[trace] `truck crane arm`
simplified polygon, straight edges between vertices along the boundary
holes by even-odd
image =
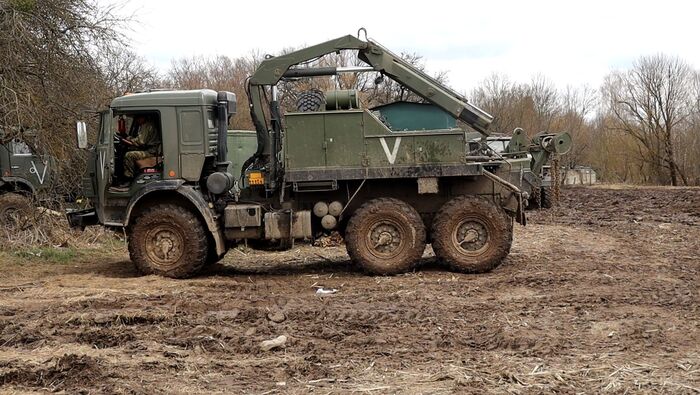
[[[274,190],[279,165],[277,155],[281,148],[282,123],[277,97],[276,84],[284,78],[310,77],[314,76],[333,75],[344,72],[362,72],[375,71],[385,75],[408,88],[427,101],[442,109],[484,135],[488,137],[488,128],[493,118],[490,114],[470,103],[464,97],[407,62],[381,45],[371,40],[364,41],[351,35],[347,35],[332,40],[275,57],[267,56],[249,79],[247,86],[251,116],[257,132],[258,140],[258,148],[255,154],[244,163],[244,169],[260,157],[270,158],[271,186]],[[330,53],[338,53],[345,50],[357,50],[357,58],[368,64],[368,67],[324,67],[318,68],[294,67],[314,60]],[[265,108],[263,101],[266,86],[271,87],[271,97],[269,111],[271,124],[267,125]]]
[[[493,117],[485,111],[470,103],[463,96],[431,77],[381,45],[371,40],[363,41],[351,35],[347,35],[339,38],[296,51],[277,57],[271,57],[263,61],[250,79],[251,86],[276,85],[283,77],[296,77],[332,75],[342,72],[377,71],[404,85],[426,100],[445,110],[457,119],[464,121],[474,129],[487,135],[488,126],[492,121]],[[341,68],[330,67],[318,68],[293,68],[291,67],[340,50],[358,50],[358,58],[370,66],[366,68],[357,67]],[[261,108],[257,115],[262,118]],[[251,90],[251,94],[255,96],[255,92]]]

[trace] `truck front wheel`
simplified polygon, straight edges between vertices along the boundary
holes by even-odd
[[[154,274],[174,278],[185,278],[193,276],[201,270],[207,260],[208,250],[208,243],[206,230],[199,218],[192,212],[182,207],[171,204],[161,204],[147,209],[136,218],[129,232],[128,245],[131,259],[140,272],[146,274]]]
[[[0,224],[4,226],[23,226],[28,220],[31,209],[31,204],[30,199],[22,195],[15,193],[7,193],[0,196]]]
[[[436,215],[433,222],[432,237],[432,247],[437,257],[457,272],[478,273],[486,272],[498,266],[509,253],[512,242],[512,223],[501,209],[493,203],[479,197],[465,196],[460,196],[445,203]]]
[[[349,256],[367,272],[382,275],[391,275],[406,272],[412,269],[421,257],[424,251],[426,242],[426,231],[422,219],[415,209],[401,200],[390,198],[379,198],[371,200],[360,207],[349,220],[346,232],[346,245]]]

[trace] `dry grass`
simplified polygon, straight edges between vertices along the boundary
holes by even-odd
[[[70,251],[99,248],[118,248],[123,245],[124,235],[106,229],[100,226],[89,227],[84,230],[70,229],[66,216],[61,212],[48,209],[42,207],[38,207],[27,214],[18,219],[16,223],[3,226],[0,232],[0,251],[11,252],[21,255],[40,257],[44,255],[56,256],[60,261],[61,251]]]

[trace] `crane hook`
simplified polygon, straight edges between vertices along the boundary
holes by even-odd
[[[362,28],[358,29],[357,36],[358,39],[360,39],[360,33],[364,31],[365,41],[368,41],[367,32],[367,31],[364,27],[360,27]]]

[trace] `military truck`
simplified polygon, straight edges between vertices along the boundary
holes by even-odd
[[[96,224],[126,230],[130,258],[141,272],[180,278],[195,275],[204,265],[220,260],[230,247],[243,240],[265,240],[287,246],[300,239],[311,239],[323,231],[337,230],[343,234],[351,260],[367,273],[389,275],[413,270],[430,242],[440,261],[457,272],[485,272],[499,265],[511,248],[514,222],[525,225],[524,202],[530,193],[527,180],[536,180],[528,156],[488,156],[470,148],[470,136],[475,132],[486,138],[493,117],[376,42],[349,35],[276,57],[268,56],[247,80],[248,105],[255,128],[255,149],[247,159],[238,157],[245,149],[227,150],[227,144],[251,138],[251,133],[231,137],[226,129],[238,106],[234,93],[206,90],[145,92],[116,98],[100,116],[100,127],[85,180],[85,194],[91,198],[94,208],[67,213],[71,225],[78,227]],[[457,128],[413,131],[392,131],[373,112],[361,107],[356,91],[327,91],[323,107],[304,106],[305,111],[281,113],[277,85],[283,79],[334,75],[346,72],[376,72],[401,84],[469,126],[470,130]],[[152,116],[162,137],[162,154],[143,162],[127,191],[113,189],[115,136],[120,124],[142,114]],[[367,66],[309,68],[309,61],[338,51],[354,51]],[[549,138],[546,149],[565,150],[570,142],[565,136]],[[87,147],[85,122],[78,122],[78,146]],[[535,151],[551,152],[537,146]]]
[[[15,138],[5,141],[1,138],[4,133],[0,132],[0,225],[6,225],[19,222],[19,216],[26,215],[32,206],[32,198],[49,188],[55,173],[53,170],[55,165],[50,157],[37,155],[24,140]]]

